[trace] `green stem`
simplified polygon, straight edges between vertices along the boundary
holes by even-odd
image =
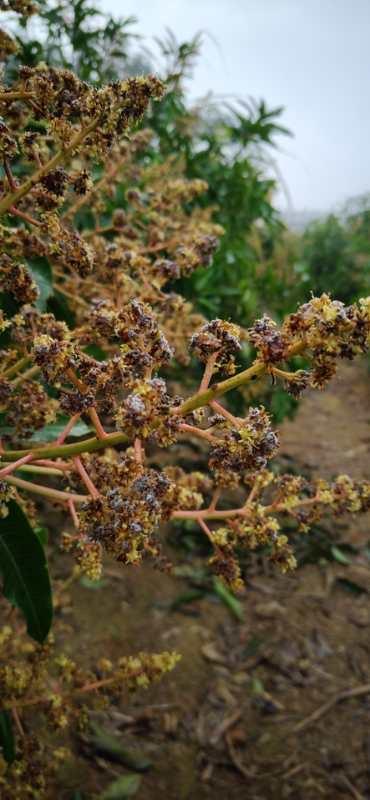
[[[14,451],[7,450],[3,455],[7,462],[11,462],[15,461],[31,452],[35,460],[47,458],[70,458],[83,453],[99,451],[108,447],[113,447],[117,445],[127,443],[129,438],[124,433],[116,432],[108,435],[105,439],[99,439],[95,437],[71,444],[63,445],[45,445],[41,447],[36,447],[31,450],[30,449]]]
[[[18,488],[23,489],[29,492],[38,494],[59,502],[65,502],[72,500],[76,503],[82,503],[90,499],[90,495],[81,495],[62,491],[30,482],[30,481],[12,476],[7,476],[6,481]]]
[[[31,473],[48,476],[51,475],[60,477],[64,474],[64,470],[57,468],[49,468],[40,466],[24,464],[16,467],[14,471],[19,471]],[[8,462],[1,461],[0,463],[2,467],[8,466]]]
[[[36,365],[31,367],[30,368],[20,375],[12,382],[12,386],[15,387],[19,385],[25,381],[33,377],[40,372],[40,368]]]
[[[10,367],[4,371],[3,376],[9,379],[11,378],[19,372],[30,363],[30,356],[26,356],[21,358],[14,364]]]
[[[205,391],[199,392],[191,397],[179,407],[175,409],[174,413],[181,415],[185,415],[198,408],[208,405],[215,399],[247,382],[268,370],[268,364],[257,359],[251,367],[219,383],[215,383]],[[284,360],[303,352],[307,346],[303,340],[291,346]]]
[[[185,415],[197,409],[209,404],[216,398],[239,386],[264,372],[267,366],[261,361],[256,361],[252,366],[234,376],[219,383],[213,384],[210,388],[191,397],[175,410],[178,415]]]

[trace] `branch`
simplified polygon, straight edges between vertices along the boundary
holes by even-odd
[[[107,435],[102,439],[95,437],[77,443],[59,446],[53,445],[13,451],[6,451],[6,459],[9,463],[32,453],[34,459],[45,458],[69,458],[83,453],[94,452],[130,442],[128,436],[122,432],[114,432]],[[181,406],[174,407],[172,414],[183,416],[196,409],[210,404],[214,398],[225,394],[250,380],[254,377],[267,371],[267,364],[257,360],[252,366],[234,376],[212,386],[204,392],[197,393],[184,402]],[[305,342],[298,342],[290,348],[287,354],[287,359],[303,351],[306,347]],[[20,383],[25,377],[29,377],[32,370],[38,370],[38,367],[33,367],[14,381],[13,385]]]
[[[44,496],[52,500],[65,503],[67,501],[71,500],[76,503],[82,503],[87,501],[90,499],[90,495],[81,495],[62,491],[30,482],[30,481],[12,476],[6,478],[7,482],[21,489]]]

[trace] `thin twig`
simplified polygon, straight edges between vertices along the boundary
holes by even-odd
[[[365,684],[350,690],[346,690],[341,692],[322,705],[311,714],[294,727],[293,732],[297,733],[302,731],[320,719],[336,705],[347,699],[355,697],[359,697],[370,693],[370,684]]]
[[[12,715],[19,733],[23,739],[25,734],[22,723],[20,717],[20,716],[16,707],[13,707],[11,710]]]
[[[355,800],[365,800],[365,799],[364,795],[360,794],[356,788],[348,778],[345,774],[342,777],[342,781],[344,782]]]
[[[228,730],[225,735],[225,739],[227,744],[228,752],[231,760],[234,766],[241,775],[249,781],[253,776],[244,765],[243,765],[238,756],[233,745],[230,733]]]

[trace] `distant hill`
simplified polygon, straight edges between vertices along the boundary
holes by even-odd
[[[342,220],[347,219],[351,216],[355,216],[366,210],[370,210],[370,193],[364,193],[364,194],[348,198],[344,203],[339,204],[335,207],[330,209],[303,209],[299,210],[291,209],[281,209],[281,215],[287,227],[296,232],[303,232],[309,224],[317,220],[322,220],[331,214],[333,214]]]
[[[281,213],[283,219],[288,228],[295,231],[300,232],[304,231],[307,226],[313,221],[325,218],[329,212],[325,210],[312,209],[292,210],[283,209]]]

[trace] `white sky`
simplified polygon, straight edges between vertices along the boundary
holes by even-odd
[[[294,132],[294,138],[281,140],[277,161],[289,189],[294,209],[325,209],[342,203],[349,197],[370,191],[370,119],[369,96],[370,61],[370,0],[139,0],[101,0],[102,7],[118,16],[134,15],[138,17],[137,31],[146,37],[145,42],[151,46],[151,37],[163,35],[166,26],[173,30],[177,38],[184,41],[199,30],[206,32],[202,56],[196,69],[191,93],[198,96],[211,90],[218,94],[235,94],[246,97],[264,98],[269,106],[285,105],[286,110],[281,122]]]

